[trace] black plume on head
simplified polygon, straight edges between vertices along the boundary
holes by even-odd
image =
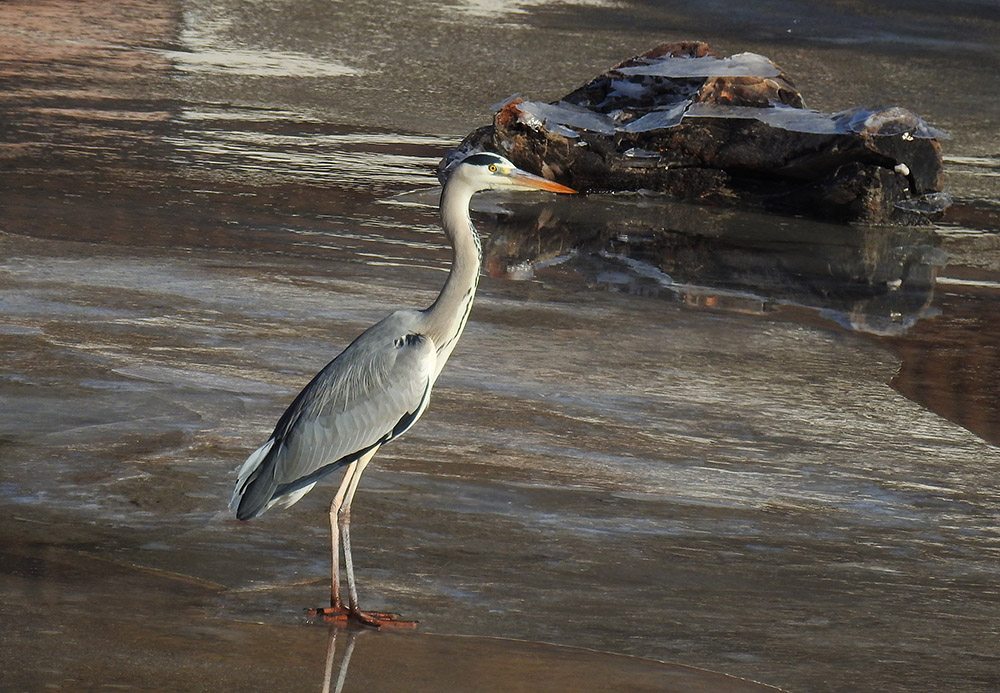
[[[491,164],[502,164],[503,160],[498,155],[484,152],[471,155],[463,160],[462,163],[466,163],[474,165],[487,166]]]

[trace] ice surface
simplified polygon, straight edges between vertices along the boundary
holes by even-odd
[[[635,82],[625,79],[611,79],[611,88],[609,91],[609,98],[623,98],[637,100],[644,98],[648,87],[640,82]]]
[[[674,78],[692,78],[721,76],[732,77],[742,76],[749,77],[775,77],[782,73],[767,57],[748,52],[721,59],[713,57],[691,58],[665,58],[647,65],[619,68],[618,72],[627,75],[641,75]]]
[[[524,101],[516,105],[518,109],[522,113],[521,121],[536,129],[542,124],[552,132],[556,126],[566,126],[559,131],[569,128],[577,128],[603,134],[613,134],[616,130],[616,124],[613,119],[585,108],[564,102],[554,104],[532,101]],[[576,136],[575,132],[567,136]]]
[[[819,134],[828,134],[847,133],[847,129],[830,115],[816,111],[785,106],[776,106],[769,108],[749,107],[703,103],[694,103],[688,109],[684,117],[738,118],[755,119],[771,126],[784,129],[789,131]]]
[[[928,194],[908,200],[899,201],[895,206],[904,210],[924,214],[934,214],[942,211],[951,205],[953,201],[952,197],[948,192],[929,193]]]
[[[40,502],[5,508],[7,538],[43,531],[71,544],[72,556],[100,550],[101,565],[60,577],[44,563],[6,561],[3,666],[9,689],[113,687],[220,690],[253,678],[263,688],[320,687],[327,629],[302,627],[301,609],[327,598],[324,513],[332,491],[314,493],[295,509],[247,525],[213,519],[232,491],[232,471],[269,430],[297,388],[359,330],[395,307],[429,305],[450,255],[409,245],[437,222],[435,212],[377,204],[372,199],[412,187],[481,109],[484,83],[509,91],[566,58],[564,15],[582,21],[572,61],[585,66],[608,56],[608,38],[627,46],[643,17],[623,4],[624,29],[606,26],[606,14],[552,8],[506,33],[516,40],[496,41],[496,21],[464,22],[461,42],[434,3],[327,3],[323,12],[291,12],[292,3],[192,1],[182,13],[156,12],[153,3],[133,3],[132,26],[163,18],[162,34],[142,34],[140,45],[175,46],[193,30],[219,37],[204,50],[250,50],[266,56],[324,58],[362,70],[363,77],[302,77],[297,62],[229,67],[170,65],[150,52],[132,61],[135,38],[104,34],[118,22],[94,21],[64,40],[55,17],[79,17],[111,3],[49,3],[35,30],[0,21],[9,53],[5,71],[28,59],[34,78],[6,80],[17,131],[5,133],[30,147],[6,175],[0,299],[18,333],[4,343],[5,371],[26,381],[0,381],[5,457],[3,480]],[[710,665],[780,683],[786,690],[818,690],[846,672],[872,690],[917,690],[936,679],[944,690],[967,690],[996,678],[996,451],[906,400],[887,383],[906,367],[864,339],[804,322],[595,291],[566,264],[528,284],[485,280],[466,334],[436,391],[431,416],[373,463],[359,494],[355,552],[366,605],[397,608],[429,630],[549,641]],[[955,10],[952,33],[934,34],[959,49],[929,57],[921,15],[902,7],[881,19],[905,40],[878,58],[813,42],[807,60],[833,75],[857,68],[857,84],[900,73],[900,99],[923,104],[928,84],[949,84],[957,94],[996,93],[975,43],[988,32]],[[897,345],[956,365],[916,382],[936,399],[989,378],[959,378],[991,352],[989,294],[944,289],[945,316],[925,332],[955,341]],[[219,118],[175,119],[154,130],[99,115],[74,120],[106,135],[97,141],[61,118],[56,139],[93,158],[35,145],[52,124],[53,108],[94,104],[219,113]],[[382,654],[365,648],[392,635],[370,632],[360,637],[348,686],[378,688],[426,671],[396,638]],[[995,156],[988,99],[932,99],[937,112],[963,129],[964,155]],[[121,564],[154,567],[228,587],[182,599],[164,581],[135,583]],[[810,28],[855,37],[849,13]],[[803,231],[802,219],[771,220],[747,232]],[[716,34],[741,40],[740,13],[728,13]],[[213,375],[247,379],[273,395],[247,393]],[[923,521],[900,531],[884,519],[897,511]],[[841,80],[826,97],[846,104],[853,86]],[[964,239],[957,246],[980,264],[991,260]],[[439,143],[404,140],[407,132],[437,133]],[[523,668],[532,653],[491,659]],[[234,21],[206,26],[216,6]],[[56,52],[20,50],[28,38]],[[2,15],[32,3],[0,3]],[[94,50],[93,68],[78,58],[81,50]],[[393,267],[368,261],[407,255]],[[248,121],[248,106],[273,111]]]
[[[877,109],[857,108],[842,111],[833,115],[845,132],[854,132],[864,134],[873,134],[886,136],[901,135],[905,137],[929,139],[937,138],[942,139],[951,138],[947,133],[928,124],[915,113],[900,107],[890,107]]]
[[[877,110],[863,109],[854,109],[831,115],[817,111],[776,104],[771,107],[750,107],[710,103],[696,103],[684,102],[669,109],[653,111],[633,121],[621,129],[627,132],[643,132],[665,127],[673,127],[686,118],[721,118],[754,119],[773,127],[795,132],[815,134],[839,134],[862,133],[890,136],[899,135],[921,138],[947,137],[946,133],[929,125],[914,113],[898,107]]]
[[[680,123],[690,102],[684,101],[668,109],[652,111],[640,117],[621,128],[624,132],[644,132],[661,128],[672,127]]]
[[[753,119],[773,127],[795,132],[815,134],[849,134],[854,133],[921,138],[947,138],[947,133],[931,126],[911,111],[897,107],[876,110],[860,108],[847,110],[832,114],[778,104],[768,107],[751,107],[722,104],[693,102],[685,100],[668,107],[651,111],[622,126],[612,118],[569,103],[549,104],[531,101],[520,102],[517,107],[521,112],[521,121],[535,129],[543,129],[572,139],[579,136],[574,128],[610,135],[616,132],[638,133],[677,126],[685,118],[720,118]]]
[[[623,156],[627,158],[644,159],[658,159],[661,155],[657,152],[652,151],[640,148],[635,148],[633,147],[623,152]]]

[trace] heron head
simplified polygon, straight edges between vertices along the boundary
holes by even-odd
[[[457,167],[455,173],[464,176],[480,190],[498,189],[517,190],[542,190],[561,193],[575,193],[576,191],[568,187],[518,168],[511,162],[502,156],[487,151],[467,156]]]

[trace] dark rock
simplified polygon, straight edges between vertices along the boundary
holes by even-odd
[[[584,192],[654,190],[678,199],[849,222],[875,224],[920,222],[943,209],[941,149],[937,139],[943,135],[905,108],[853,109],[832,115],[809,110],[787,74],[765,57],[746,53],[719,60],[703,42],[668,43],[617,65],[553,104],[516,100],[504,104],[495,115],[493,124],[476,130],[440,163],[440,176],[446,177],[450,166],[468,152],[485,149],[503,153],[515,163]]]

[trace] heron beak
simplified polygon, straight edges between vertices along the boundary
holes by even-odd
[[[551,192],[575,194],[577,191],[561,184],[519,169],[516,169],[510,172],[509,176],[512,181],[518,185],[528,188],[538,189]]]

